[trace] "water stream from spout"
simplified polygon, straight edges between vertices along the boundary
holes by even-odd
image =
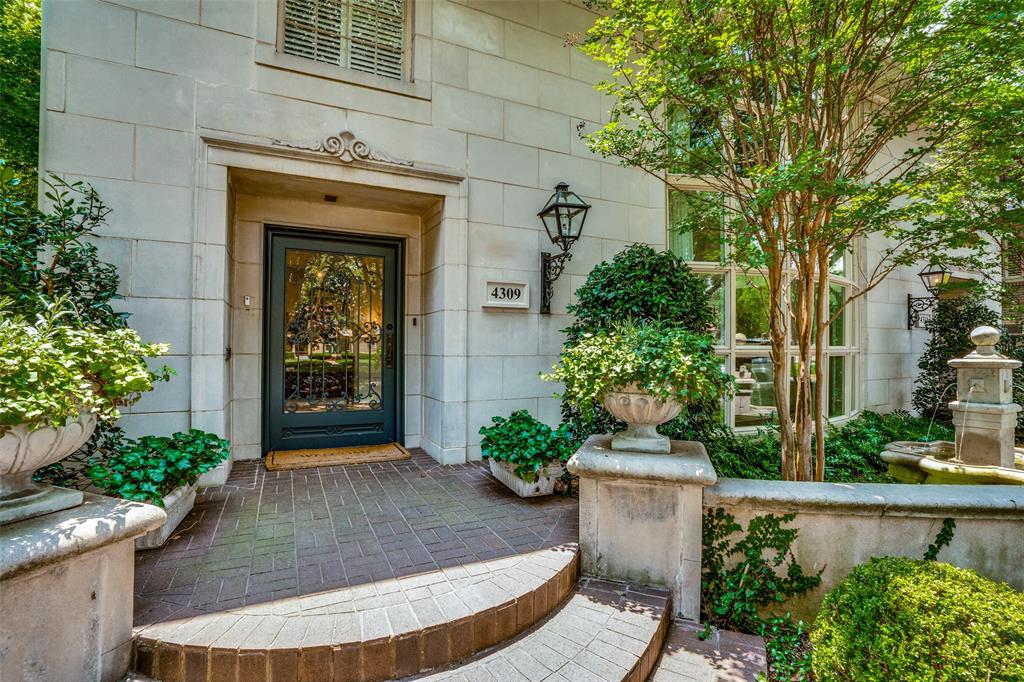
[[[926,433],[926,441],[930,441],[930,432],[935,422],[938,411],[937,409],[933,409],[931,418]],[[958,385],[955,381],[946,387],[940,395],[937,404],[941,405],[949,391]]]
[[[963,415],[964,423],[959,430],[959,433],[954,435],[954,459],[957,461],[962,461],[961,450],[966,429],[966,424],[969,411],[971,395],[978,389],[978,385],[972,385],[967,394],[965,402]]]

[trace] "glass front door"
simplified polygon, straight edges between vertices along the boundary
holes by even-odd
[[[400,359],[397,311],[399,300],[399,246],[392,243],[300,237],[291,232],[270,230],[267,332],[266,450],[287,450],[387,443],[397,439],[399,417],[397,388]]]

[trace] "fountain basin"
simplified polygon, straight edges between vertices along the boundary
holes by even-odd
[[[1014,448],[1014,468],[987,465],[967,464],[955,457],[955,444],[946,440],[927,443],[904,441],[898,441],[887,445],[880,457],[888,463],[889,473],[896,480],[907,483],[950,484],[981,484],[1024,485],[1024,448]]]

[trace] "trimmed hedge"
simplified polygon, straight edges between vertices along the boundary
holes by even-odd
[[[996,583],[969,570],[938,562],[889,557],[877,558],[854,569],[847,578],[826,595],[811,635],[813,646],[813,669],[819,681],[891,682],[959,681],[968,682],[1019,682],[1024,679],[1024,595],[1003,583]]]

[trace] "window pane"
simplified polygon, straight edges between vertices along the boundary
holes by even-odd
[[[790,368],[789,387],[790,415],[795,416],[796,401],[797,382],[800,370],[801,364],[798,358],[792,356]],[[810,399],[813,405],[816,382],[816,362],[812,359],[809,366],[810,384],[809,389],[811,393]],[[816,406],[812,411],[817,413]]]
[[[846,311],[844,310],[834,321],[829,328],[828,333],[830,346],[846,346]],[[846,298],[846,291],[844,286],[833,284],[830,285],[829,306],[829,317],[834,316]]]
[[[735,336],[737,345],[752,344],[767,344],[769,340],[769,308],[768,285],[765,277],[758,275],[736,275],[736,323]]]
[[[710,192],[690,192],[671,189],[669,193],[669,249],[686,261],[722,262],[722,229],[724,214],[721,194]]]
[[[713,113],[696,111],[680,107],[670,106],[668,110],[668,127],[671,141],[669,172],[674,174],[697,175],[707,174],[709,167],[714,167],[722,162],[716,144],[718,133]]]
[[[828,417],[837,417],[846,414],[845,396],[846,357],[842,356],[829,357],[828,413]]]
[[[830,262],[829,270],[830,274],[843,277],[849,277],[849,264],[851,259],[849,253],[841,252],[833,255]]]
[[[727,332],[726,308],[727,294],[727,280],[725,274],[705,274],[707,296],[716,313],[716,325],[712,333],[716,340],[716,344],[723,345],[727,344],[728,339]]]
[[[764,355],[752,357],[738,357],[735,361],[737,382],[734,400],[735,427],[765,425],[775,418],[774,373],[770,357]]]

